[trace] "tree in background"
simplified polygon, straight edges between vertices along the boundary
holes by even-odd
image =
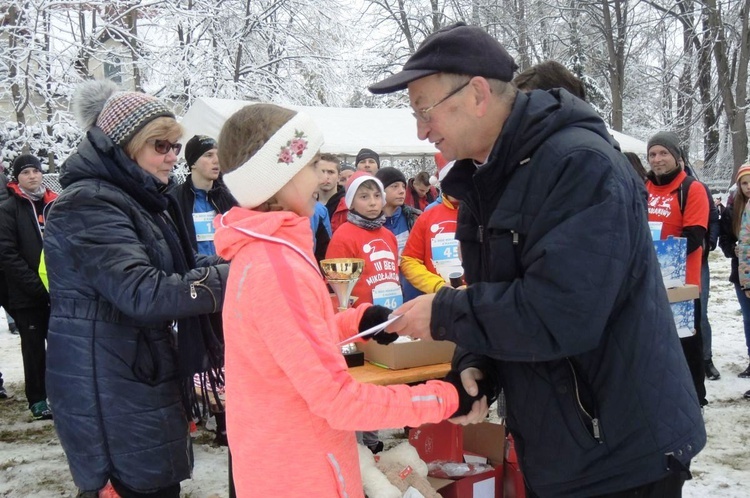
[[[585,82],[590,102],[613,128],[645,139],[658,129],[675,129],[691,148],[691,159],[704,159],[704,180],[728,183],[733,168],[747,159],[747,73],[750,44],[748,21],[749,0],[643,0],[366,0],[356,3],[339,0],[186,0],[143,2],[135,0],[49,2],[40,0],[11,0],[0,6],[0,113],[7,123],[0,129],[4,159],[11,160],[23,145],[49,158],[46,162],[63,161],[73,146],[67,135],[75,129],[66,107],[76,83],[92,77],[113,79],[127,88],[141,89],[172,102],[178,114],[200,96],[269,101],[284,104],[368,107],[409,105],[404,92],[376,97],[365,90],[368,84],[396,71],[430,33],[459,20],[481,26],[504,44],[523,69],[550,58],[563,63]]]

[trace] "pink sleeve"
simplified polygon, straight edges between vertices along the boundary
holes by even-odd
[[[356,334],[359,333],[359,324],[364,313],[371,305],[366,303],[355,308],[351,308],[335,314],[334,319],[338,327],[340,340],[343,340]]]
[[[273,359],[308,405],[312,413],[326,419],[332,427],[342,430],[372,430],[391,427],[412,426],[444,420],[454,413],[458,405],[458,394],[452,385],[439,381],[432,381],[412,387],[406,385],[380,386],[358,383],[350,376],[336,339],[345,335],[340,329],[341,324],[350,327],[359,310],[347,311],[339,319],[321,310],[330,305],[329,295],[322,281],[303,268],[277,254],[272,256],[269,274],[264,276],[262,286],[248,285],[244,290],[252,306],[252,320],[263,328],[260,333]],[[284,268],[283,275],[272,268]],[[291,281],[297,285],[287,285]]]

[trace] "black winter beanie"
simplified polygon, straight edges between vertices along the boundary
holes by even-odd
[[[201,156],[209,150],[217,148],[217,141],[210,137],[205,135],[194,135],[187,143],[185,149],[185,157],[188,167],[192,167]]]
[[[24,169],[31,168],[35,168],[42,172],[42,166],[40,160],[36,156],[29,154],[24,154],[19,156],[13,161],[12,165],[12,169],[13,177],[17,180],[19,175]]]
[[[385,167],[380,169],[376,172],[375,177],[377,178],[382,182],[384,189],[390,185],[397,182],[403,182],[406,187],[406,180],[405,176],[401,171],[394,167]]]
[[[355,160],[355,168],[359,162],[367,158],[371,158],[375,160],[380,169],[380,159],[379,154],[372,150],[367,148],[362,148],[358,153]]]

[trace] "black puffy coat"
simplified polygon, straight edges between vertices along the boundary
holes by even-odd
[[[43,246],[43,237],[38,218],[46,219],[54,200],[57,196],[53,191],[47,190],[42,201],[35,203],[22,195],[18,184],[14,182],[8,188],[9,198],[0,205],[0,264],[6,280],[3,284],[8,286],[8,306],[10,310],[44,307],[49,305],[49,296],[39,276],[38,270]]]
[[[432,306],[431,330],[433,338],[454,341],[458,347],[453,368],[480,367],[505,389],[508,415],[507,426],[515,438],[521,467],[529,486],[540,496],[595,496],[631,488],[664,478],[669,468],[686,464],[705,445],[706,435],[698,401],[680,344],[647,224],[644,186],[624,156],[616,149],[602,121],[588,105],[563,91],[519,93],[486,164],[477,168],[471,160],[458,161],[443,183],[444,191],[461,199],[456,236],[460,243],[468,288],[464,292],[446,287],[438,292]]]
[[[111,475],[138,492],[151,492],[177,483],[191,476],[192,454],[188,422],[180,394],[176,342],[185,340],[186,331],[172,332],[172,321],[220,311],[228,268],[227,264],[194,268],[181,275],[175,272],[176,264],[156,216],[164,217],[167,202],[156,179],[139,167],[96,126],[90,130],[75,154],[66,161],[61,179],[64,190],[50,214],[45,233],[45,255],[50,284],[51,314],[48,339],[47,389],[55,414],[55,425],[77,487],[88,492],[103,487]]]

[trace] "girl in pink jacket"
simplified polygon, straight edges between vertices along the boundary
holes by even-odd
[[[458,414],[459,395],[455,386],[438,380],[412,387],[404,385],[380,386],[360,383],[351,378],[337,342],[385,319],[390,310],[367,304],[336,315],[325,282],[315,262],[309,218],[314,209],[313,193],[318,185],[316,161],[323,137],[307,115],[273,105],[259,104],[246,107],[234,114],[222,128],[219,151],[225,184],[241,205],[216,218],[215,243],[219,256],[231,261],[223,313],[225,341],[227,428],[232,453],[235,485],[239,497],[305,496],[324,497],[363,497],[354,430],[369,430],[437,422]],[[461,392],[461,412],[468,412],[472,401]]]

